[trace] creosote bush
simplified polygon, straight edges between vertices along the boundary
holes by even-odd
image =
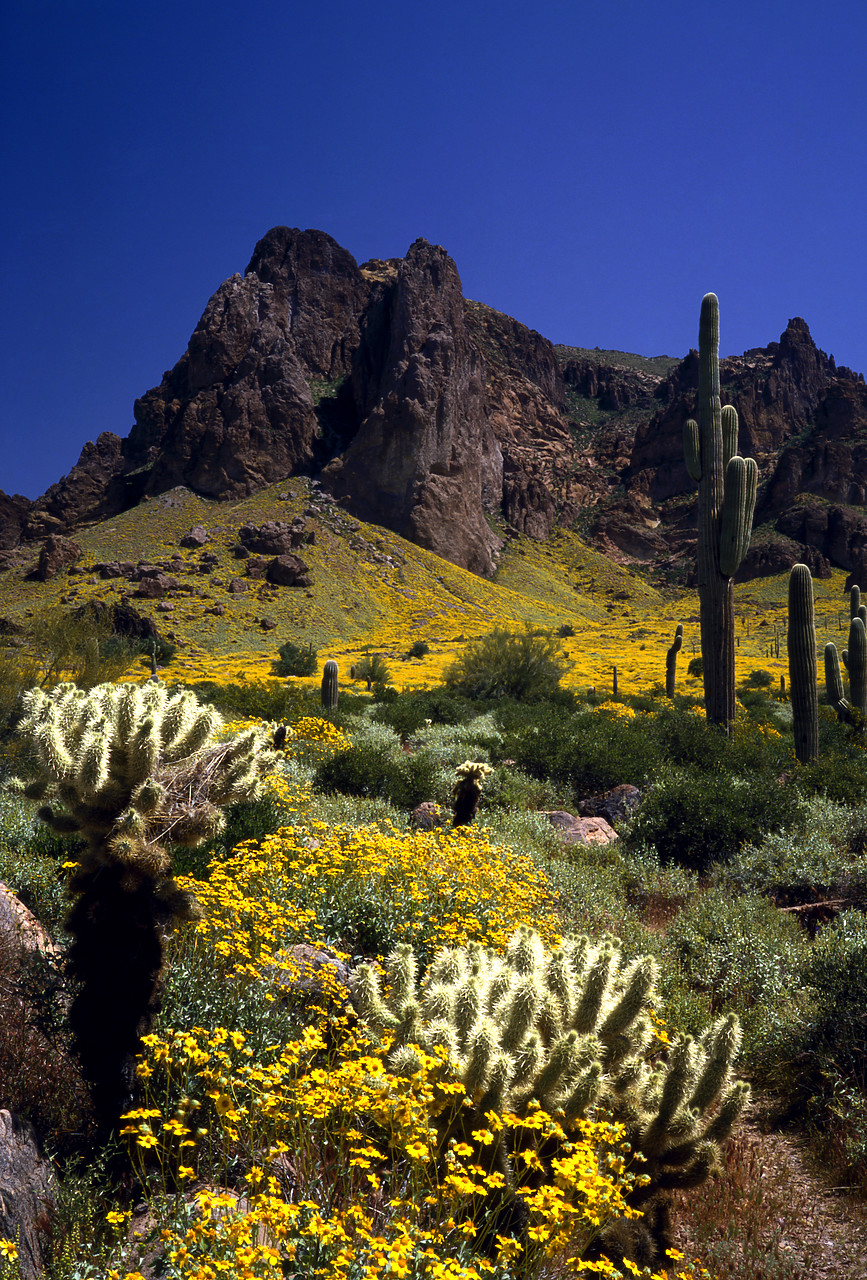
[[[490,633],[471,643],[444,672],[444,683],[448,689],[468,697],[480,699],[508,697],[523,701],[535,702],[550,697],[557,691],[566,666],[561,657],[557,638],[549,633],[538,634],[527,628],[522,633],[497,628]]]
[[[301,645],[291,641],[286,641],[278,650],[279,657],[274,666],[274,674],[281,677],[297,676],[302,677],[315,674],[318,669],[318,654],[312,643]]]

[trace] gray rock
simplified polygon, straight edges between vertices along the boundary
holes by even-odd
[[[29,1123],[5,1110],[0,1110],[0,1238],[18,1240],[19,1267],[22,1280],[38,1280],[43,1273],[42,1239],[48,1228],[55,1197],[55,1183],[50,1165],[41,1153],[36,1132]]]

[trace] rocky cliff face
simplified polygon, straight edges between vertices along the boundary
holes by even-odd
[[[457,563],[485,575],[493,570],[502,538],[520,532],[544,540],[556,525],[579,521],[603,550],[621,559],[685,565],[692,551],[695,492],[683,464],[682,425],[695,407],[698,356],[651,358],[554,346],[540,334],[480,303],[465,300],[455,264],[444,250],[419,239],[403,258],[361,264],[323,232],[276,227],[258,243],[244,275],[234,275],[216,290],[175,368],[135,403],[135,423],[126,439],[107,431],[85,446],[76,467],[34,503],[0,494],[0,552],[107,517],[179,484],[214,499],[236,499],[295,472],[315,474],[352,513],[393,529]],[[867,557],[867,390],[862,379],[817,349],[803,320],[794,319],[776,343],[721,362],[724,400],[737,406],[741,422],[740,450],[760,462],[761,487],[757,521],[765,531],[745,573],[775,572],[796,553],[823,572],[830,560],[855,570]]]

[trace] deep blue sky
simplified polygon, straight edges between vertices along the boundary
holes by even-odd
[[[210,295],[230,273],[244,270],[256,241],[274,224],[321,228],[357,258],[402,256],[418,235],[445,246],[457,263],[466,294],[513,315],[557,342],[680,356],[696,343],[700,297],[710,289],[720,295],[723,355],[775,341],[791,316],[804,316],[818,345],[858,371],[867,370],[867,87],[867,10],[855,0],[820,7],[812,0],[571,1],[397,0],[206,0],[7,0],[0,36],[3,195],[0,204],[3,284],[0,488],[34,497],[73,466],[83,443],[107,428],[125,436],[132,423],[132,405],[180,356]]]

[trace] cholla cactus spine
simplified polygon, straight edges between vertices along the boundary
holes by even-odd
[[[190,691],[169,693],[163,684],[150,683],[143,688],[103,685],[86,692],[64,684],[47,693],[37,688],[26,693],[18,733],[30,747],[24,793],[44,802],[37,815],[60,833],[78,833],[86,843],[69,886],[76,898],[66,925],[74,940],[68,954],[80,987],[70,1009],[70,1020],[84,1071],[91,1083],[97,1120],[102,1130],[109,1131],[129,1098],[129,1066],[156,1007],[165,937],[173,918],[194,918],[201,912],[193,896],[174,882],[168,844],[196,845],[218,833],[224,821],[220,805],[256,794],[260,774],[271,761],[264,734],[255,729],[225,743],[214,737],[222,722],[216,710],[200,706]]]
[[[420,986],[402,980],[385,993],[372,966],[361,966],[353,978],[353,996],[362,1020],[373,1035],[389,1034],[413,1013],[418,1048],[429,1055],[437,1045],[448,1045],[448,1070],[464,1086],[468,1102],[437,1118],[439,1151],[457,1136],[467,1141],[473,1130],[486,1127],[485,1110],[526,1115],[536,1104],[560,1121],[574,1121],[595,1104],[611,1109],[626,1125],[628,1141],[645,1155],[649,1182],[637,1195],[636,1204],[663,1188],[692,1185],[706,1177],[714,1162],[718,1143],[727,1136],[749,1097],[747,1087],[732,1083],[732,1065],[740,1045],[740,1028],[734,1015],[716,1021],[697,1042],[688,1036],[674,1042],[666,1064],[648,1062],[656,1042],[649,1015],[655,1004],[656,961],[647,956],[627,966],[611,938],[594,945],[586,938],[568,939],[562,948],[549,953],[535,932],[524,927],[513,935],[505,957],[475,946],[440,951]],[[392,1070],[419,1064],[405,1042],[395,1042],[385,1056]],[[498,1151],[489,1157],[515,1182],[506,1136],[498,1134]],[[406,977],[405,951],[386,962],[390,973],[399,967]]]

